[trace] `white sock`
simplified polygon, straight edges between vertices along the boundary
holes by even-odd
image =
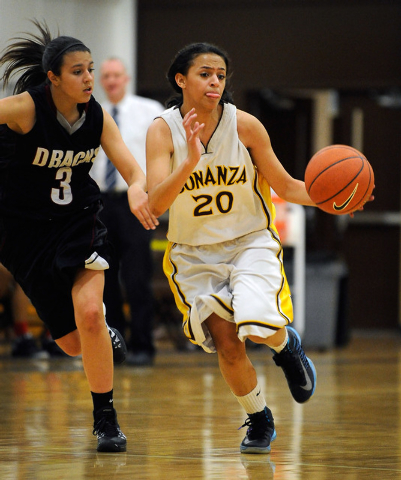
[[[247,414],[251,414],[263,411],[266,405],[266,403],[263,395],[262,395],[260,387],[258,383],[255,388],[251,392],[244,396],[238,396],[234,395]]]
[[[275,351],[275,352],[280,353],[286,346],[288,342],[288,332],[286,328],[285,329],[285,339],[282,344],[278,345],[280,346],[271,347],[269,347]]]

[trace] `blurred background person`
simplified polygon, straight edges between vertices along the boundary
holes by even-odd
[[[0,263],[0,302],[3,307],[3,327],[11,329],[11,337],[12,341],[11,350],[12,357],[37,358],[49,358],[49,353],[44,349],[39,348],[39,344],[30,330],[30,321],[29,310],[31,306],[31,302],[25,294],[20,286],[14,279],[10,272]]]
[[[153,269],[153,263],[150,245],[152,232],[144,229],[140,223],[130,212],[126,192],[127,188],[123,179],[113,166],[101,148],[91,171],[92,176],[98,184],[103,196],[104,208],[100,215],[108,230],[108,237],[114,248],[114,261],[106,272],[105,279],[104,301],[108,323],[119,330],[125,337],[128,349],[126,364],[138,366],[152,365],[156,353],[153,339],[154,301],[151,282]],[[160,103],[154,100],[134,95],[128,92],[128,86],[130,79],[124,64],[119,58],[111,57],[102,62],[100,70],[100,83],[108,99],[102,105],[115,119],[124,140],[145,173],[146,167],[145,148],[147,127],[165,109]],[[123,309],[125,301],[129,306],[129,316],[128,323]]]

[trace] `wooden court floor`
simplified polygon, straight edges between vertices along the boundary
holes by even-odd
[[[4,353],[0,358],[0,480],[64,480],[99,479],[178,480],[182,479],[321,480],[401,479],[401,336],[397,331],[392,335],[381,335],[377,338],[356,335],[346,348],[325,352],[308,351],[319,373],[316,395],[306,405],[298,405],[291,398],[282,372],[274,364],[267,350],[252,350],[248,353],[255,365],[269,405],[275,418],[277,433],[270,455],[241,455],[238,448],[246,429],[238,430],[246,417],[221,378],[217,365],[217,357],[200,351],[178,352],[167,346],[160,346],[154,367],[138,368],[119,366],[115,373],[115,402],[121,426],[128,439],[128,452],[116,454],[96,454],[96,439],[92,435],[91,402],[80,361],[71,359],[31,360],[13,360]]]

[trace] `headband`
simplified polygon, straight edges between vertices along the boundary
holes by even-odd
[[[51,70],[55,62],[68,50],[73,47],[80,46],[84,48],[85,50],[89,50],[82,42],[78,41],[70,44],[64,48],[54,57],[50,63],[50,70]]]

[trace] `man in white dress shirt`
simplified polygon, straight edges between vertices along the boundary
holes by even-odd
[[[152,365],[155,351],[152,335],[153,328],[154,304],[151,285],[153,263],[150,248],[150,244],[152,232],[145,230],[137,219],[130,211],[126,193],[127,185],[119,173],[108,167],[108,159],[101,149],[90,173],[101,189],[105,206],[100,216],[108,230],[108,237],[115,250],[115,261],[106,272],[104,300],[106,307],[107,322],[125,335],[128,349],[127,364],[139,366]],[[100,70],[100,83],[107,96],[107,101],[102,104],[103,108],[113,115],[125,142],[146,174],[146,133],[150,123],[165,109],[160,103],[154,100],[130,94],[127,89],[130,78],[122,61],[117,58],[109,58],[102,63]],[[124,297],[130,306],[130,318],[127,325],[123,309]]]

